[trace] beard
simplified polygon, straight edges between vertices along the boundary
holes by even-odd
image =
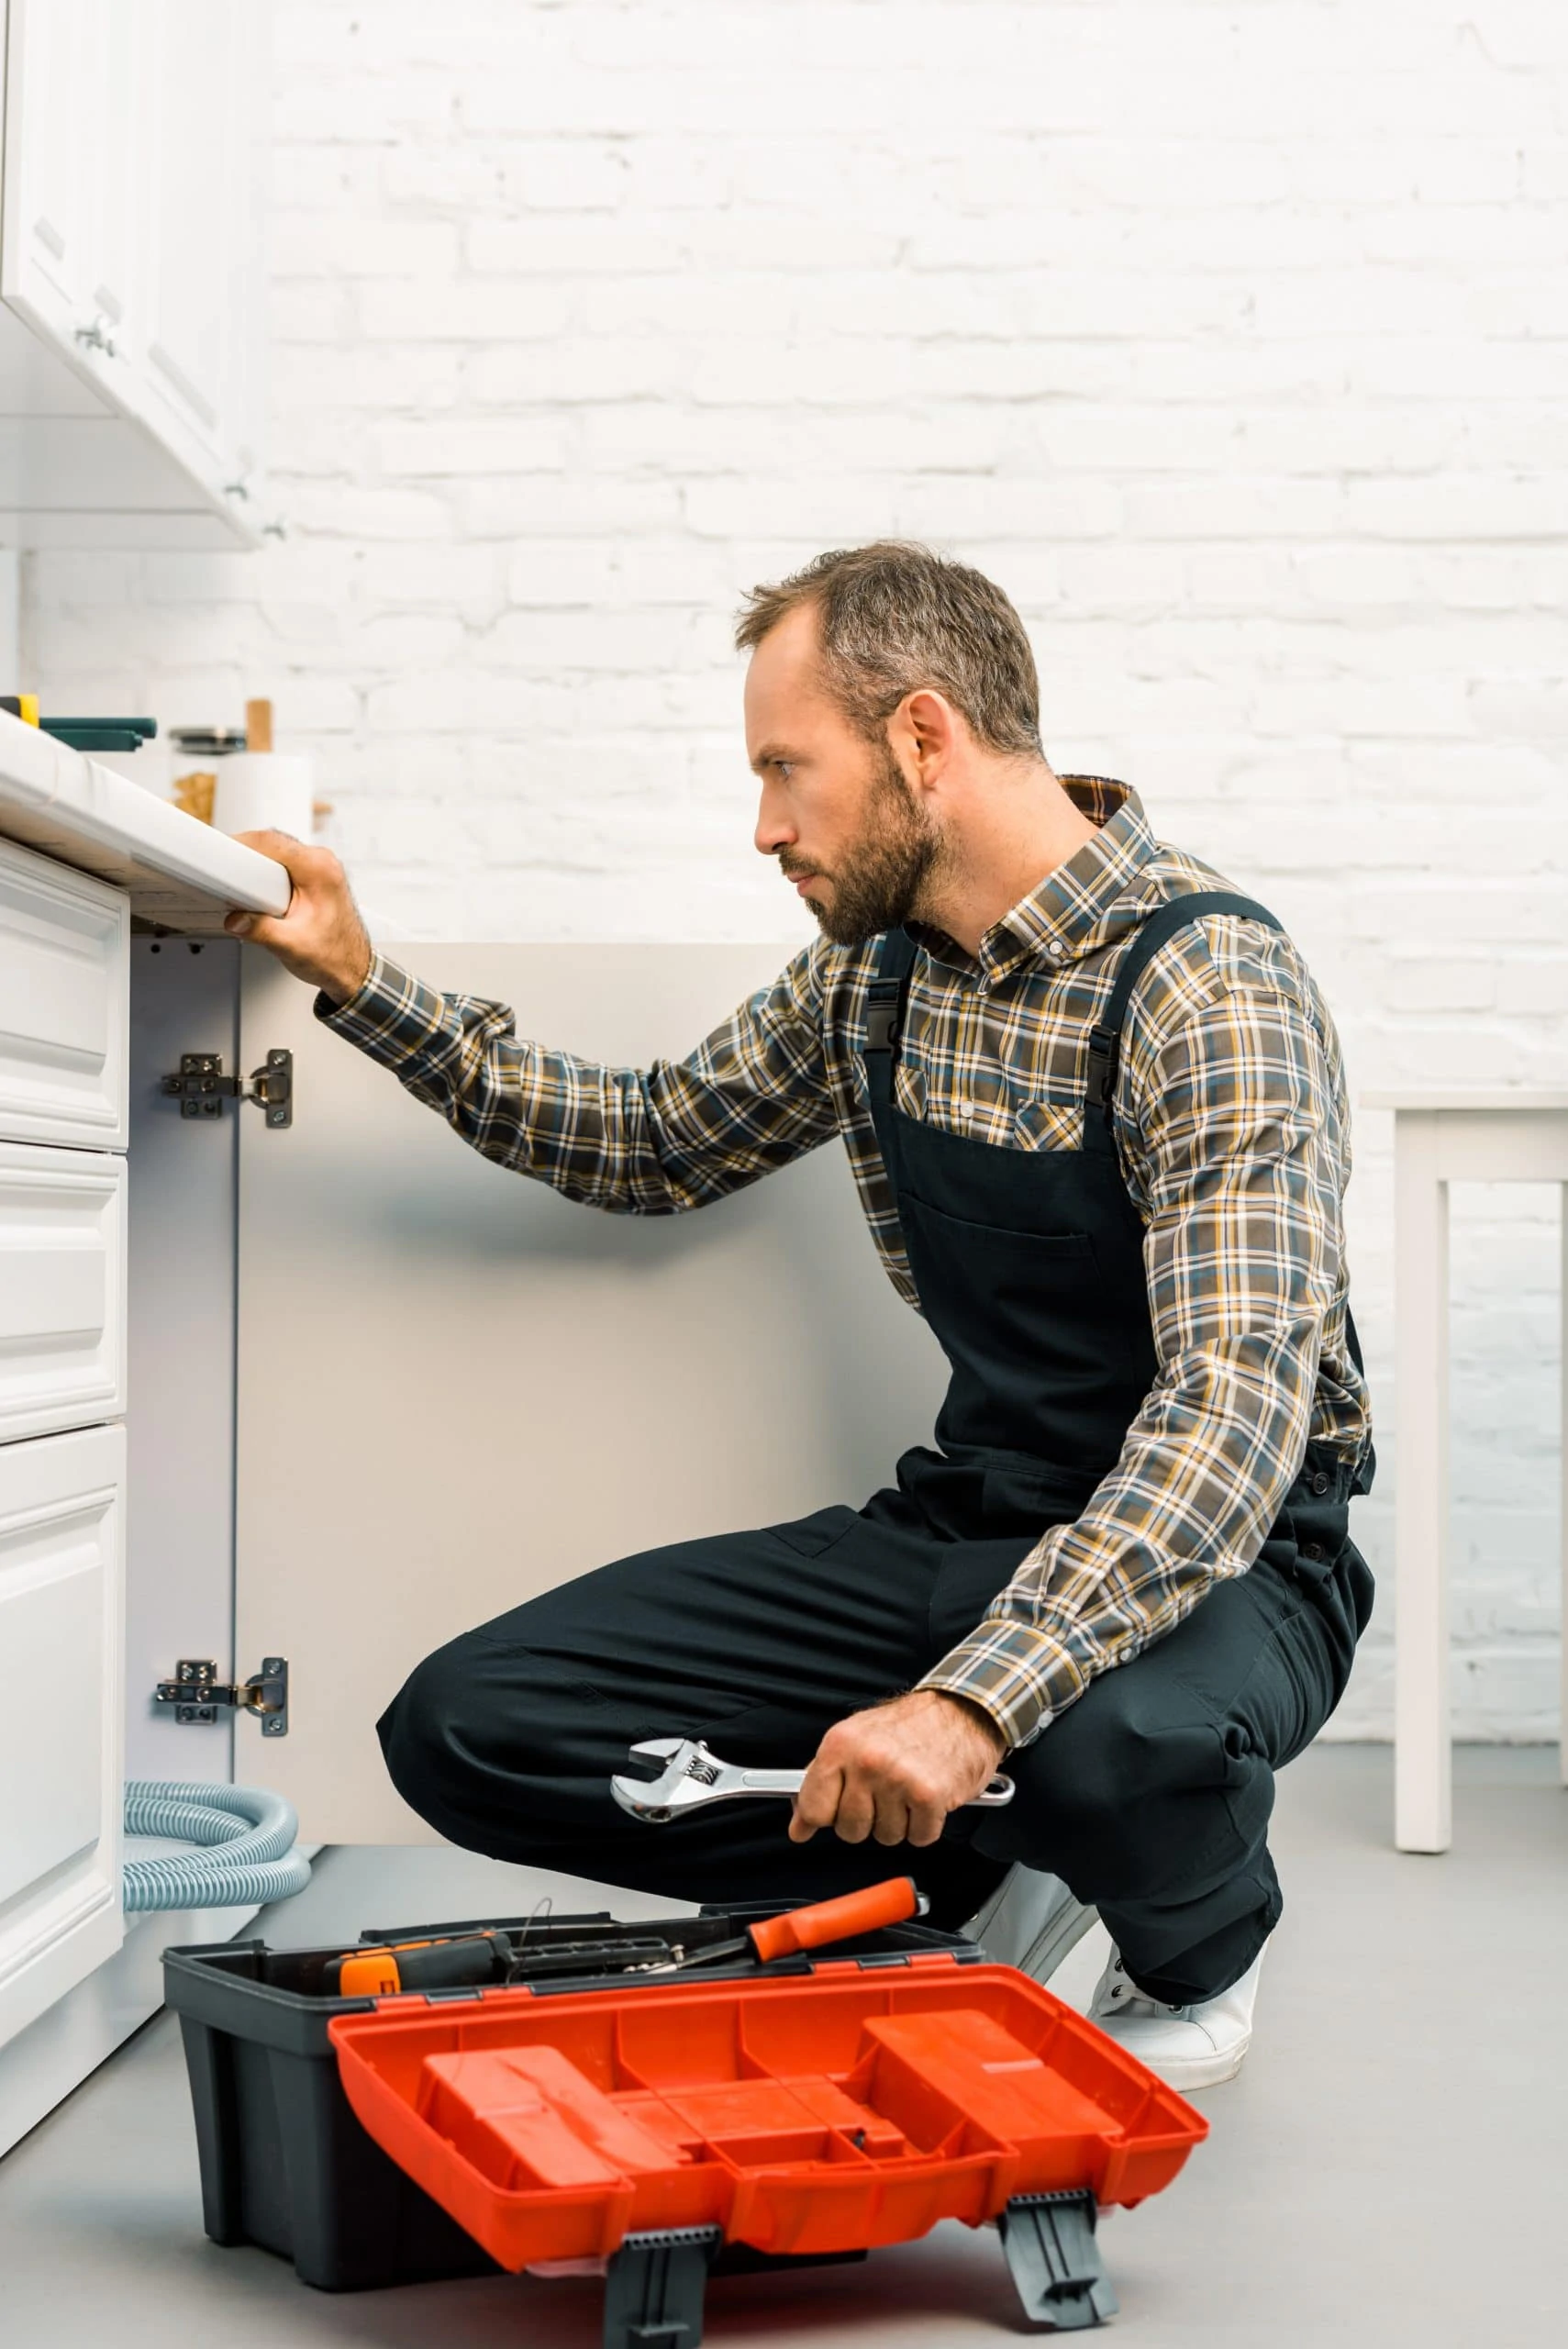
[[[820,875],[834,885],[830,907],[808,894],[804,900],[829,943],[856,947],[914,918],[927,884],[941,862],[943,843],[940,831],[917,804],[890,751],[884,745],[867,803],[865,826],[860,840],[845,852],[833,871]],[[790,861],[781,856],[781,868],[789,874]]]

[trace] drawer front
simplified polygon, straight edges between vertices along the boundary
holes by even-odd
[[[119,1863],[121,1843],[124,1430],[103,1427],[0,1447],[0,1654],[6,1661],[6,1700],[0,1708],[0,2045],[112,1953],[121,1939]]]
[[[124,1150],[128,1141],[128,901],[121,891],[5,841],[0,841],[0,1140],[47,1142],[101,1150]]]
[[[127,1161],[108,1153],[0,1143],[0,1442],[119,1418],[126,1408],[126,1232]]]

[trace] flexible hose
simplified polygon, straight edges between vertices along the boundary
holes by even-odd
[[[295,1847],[298,1817],[285,1798],[268,1791],[228,1785],[179,1782],[129,1781],[125,1789],[125,1829],[128,1835],[175,1837],[209,1850],[155,1858],[126,1860],[123,1872],[124,1907],[127,1912],[259,1905],[298,1893],[310,1881],[310,1863]]]

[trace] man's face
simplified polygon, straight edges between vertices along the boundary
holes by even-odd
[[[773,629],[753,653],[744,690],[748,755],[762,787],[755,842],[761,852],[774,856],[831,942],[853,946],[899,925],[917,912],[922,890],[940,855],[940,836],[917,799],[886,743],[867,742],[821,689],[817,674],[816,612],[804,606]]]

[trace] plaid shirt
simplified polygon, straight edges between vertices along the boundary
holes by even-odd
[[[921,1684],[967,1697],[992,1716],[1012,1747],[1028,1742],[1102,1673],[1168,1633],[1216,1583],[1249,1569],[1312,1441],[1354,1464],[1371,1442],[1367,1393],[1347,1351],[1342,1200],[1351,1168],[1346,1092],[1335,1028],[1291,941],[1254,921],[1210,915],[1165,943],[1137,988],[1124,1032],[1116,1112],[1123,1168],[1141,1218],[1158,1375],[1118,1458],[1076,1521],[1047,1531],[981,1621]],[[918,1306],[866,1100],[863,1006],[879,949],[817,941],[684,1060],[639,1070],[602,1066],[517,1039],[505,1007],[439,992],[378,956],[359,996],[320,1017],[382,1063],[485,1155],[611,1212],[665,1214],[701,1207],[841,1133],[874,1242],[895,1288]],[[1082,1138],[1087,1031],[1102,1014],[1124,942],[1143,914],[1175,895],[1225,885],[1207,866],[1154,841],[1136,795],[1118,784],[1074,776],[1067,787],[1099,832],[989,930],[973,957],[940,932],[921,932],[896,1074],[896,1103],[908,1115],[1003,1148],[1074,1150]]]

